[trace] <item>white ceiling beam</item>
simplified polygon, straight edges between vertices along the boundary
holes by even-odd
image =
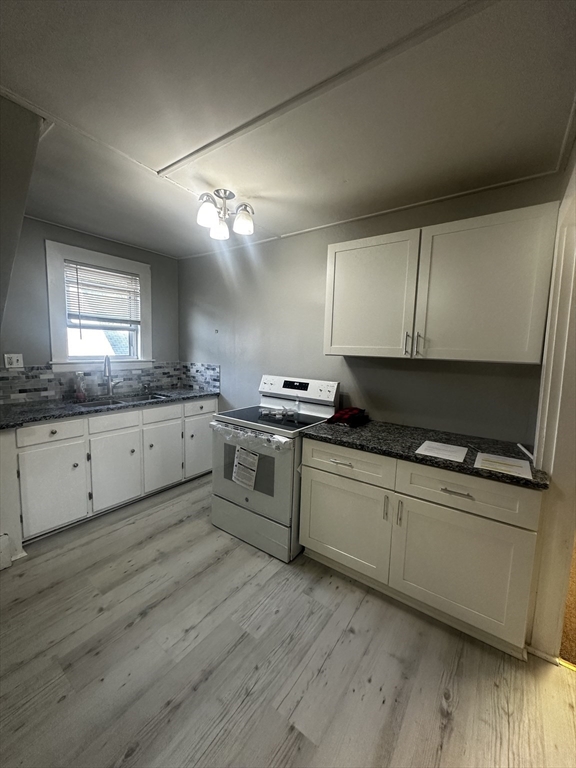
[[[338,86],[399,55],[497,3],[502,0],[466,0],[462,5],[399,39],[395,42],[382,48],[311,87],[253,118],[234,129],[211,141],[161,169],[157,172],[159,176],[165,177],[188,165],[194,160],[228,144],[236,139],[330,91]]]

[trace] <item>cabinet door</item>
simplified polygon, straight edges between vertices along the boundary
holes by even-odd
[[[144,492],[148,493],[160,488],[179,482],[183,479],[182,440],[182,421],[173,421],[143,428],[144,482]]]
[[[212,414],[207,414],[186,418],[185,421],[184,437],[185,445],[185,477],[187,478],[208,472],[212,470],[212,431],[209,426],[212,419]]]
[[[398,495],[397,512],[394,520],[389,584],[394,589],[520,647],[524,646],[527,614],[536,539],[536,533],[439,506],[435,504]]]
[[[142,458],[140,429],[131,429],[119,433],[92,438],[90,442],[93,501],[93,508],[95,512],[119,505],[142,494]]]
[[[440,359],[537,363],[541,361],[557,214],[557,203],[543,205],[424,228],[422,234],[415,326],[415,356]]]
[[[410,356],[412,340],[420,229],[354,241],[329,246],[324,349],[324,354],[393,357]]]
[[[55,444],[19,453],[20,488],[22,508],[23,532],[24,539],[88,516],[88,476],[86,446],[84,439],[59,445]]]
[[[302,468],[300,543],[308,549],[315,551],[383,583],[388,583],[391,538],[390,505],[392,494],[383,489],[306,467]]]

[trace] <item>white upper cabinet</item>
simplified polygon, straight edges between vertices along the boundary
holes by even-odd
[[[329,246],[324,354],[393,357],[410,355],[415,300],[420,229],[358,240]]]
[[[353,241],[329,246],[324,350],[327,354],[529,363],[540,363],[542,353],[558,205],[551,203],[542,205],[393,234]]]
[[[415,355],[436,359],[539,363],[542,353],[558,206],[553,203],[425,228],[422,232],[415,324]]]

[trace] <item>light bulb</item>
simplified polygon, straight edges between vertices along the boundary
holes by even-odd
[[[201,205],[198,211],[197,218],[197,224],[204,227],[217,227],[219,220],[218,211],[214,204],[210,201],[206,200]]]
[[[241,210],[236,214],[233,226],[233,231],[238,234],[243,235],[252,235],[254,232],[254,224],[251,214],[246,210]]]
[[[218,222],[215,226],[212,226],[209,233],[211,238],[217,240],[225,240],[229,239],[229,229],[225,221],[220,218]]]

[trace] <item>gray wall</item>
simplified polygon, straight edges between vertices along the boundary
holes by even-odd
[[[12,102],[0,97],[0,323],[3,317],[8,289],[22,224],[29,185],[38,143],[41,118]]]
[[[554,176],[405,210],[234,251],[227,251],[224,243],[217,254],[180,261],[180,358],[221,365],[222,407],[240,407],[255,402],[261,374],[268,373],[340,380],[345,402],[367,408],[372,418],[407,424],[530,443],[534,438],[540,376],[540,366],[323,356],[323,335],[327,244],[465,218],[559,199],[561,178]]]
[[[152,344],[153,356],[159,361],[178,361],[178,264],[174,259],[72,230],[25,218],[12,274],[0,336],[0,354],[7,352],[24,353],[24,366],[45,364],[51,359],[49,329],[45,247],[43,242],[47,239],[149,264],[151,265],[152,291]]]

